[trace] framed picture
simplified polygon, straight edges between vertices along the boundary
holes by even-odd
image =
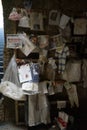
[[[31,12],[30,14],[30,18],[31,30],[43,31],[44,30],[43,27],[43,16],[41,12]]]
[[[76,18],[74,19],[73,28],[73,33],[72,31],[73,35],[77,36],[76,35],[78,36],[79,35],[87,35],[87,19],[85,18]]]
[[[59,25],[60,17],[60,12],[59,12],[56,10],[51,10],[49,13],[49,25],[57,25],[58,26]]]

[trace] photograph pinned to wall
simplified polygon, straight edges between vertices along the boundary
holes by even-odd
[[[75,18],[74,20],[73,31],[73,35],[87,35],[87,19],[85,18]]]
[[[19,34],[20,37],[22,41],[22,45],[23,44],[22,48],[19,49],[23,52],[23,53],[26,57],[27,56],[36,48],[35,44],[32,43],[26,34]]]
[[[63,38],[61,34],[57,34],[59,35],[55,35],[52,37],[54,42],[56,43],[56,47],[58,47],[62,45],[63,43]]]
[[[62,14],[60,19],[59,26],[61,29],[65,29],[65,28],[67,25],[70,19],[70,17],[64,14]]]
[[[7,34],[6,36],[7,46],[5,47],[15,49],[22,48],[22,41],[19,36],[18,34]]]
[[[55,35],[49,38],[51,39],[49,46],[50,48],[48,49],[53,50],[62,45],[63,41],[62,43],[62,35],[60,34],[56,35]]]
[[[32,76],[30,66],[29,64],[23,64],[25,65],[18,66],[18,75],[20,83],[28,82],[32,80]]]
[[[61,53],[65,45],[65,40],[62,36],[61,34],[57,34],[59,35],[55,35],[52,37],[54,45],[54,49],[53,47],[51,50],[55,49],[57,51],[55,52]]]
[[[45,48],[49,46],[49,36],[47,35],[38,35],[38,40],[40,49],[41,48]]]
[[[44,30],[43,27],[43,16],[41,12],[31,12],[30,15],[31,29],[32,30],[38,30],[43,31]]]
[[[25,9],[28,10],[30,10],[32,6],[32,0],[24,0],[23,4]]]
[[[57,25],[58,26],[59,25],[60,17],[60,12],[59,12],[56,10],[51,10],[49,13],[49,25]]]

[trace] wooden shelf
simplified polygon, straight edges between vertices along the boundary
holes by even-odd
[[[41,35],[57,35],[59,32],[56,30],[57,31],[53,30],[32,30],[29,28],[22,27],[18,27],[17,30],[17,32],[24,32],[28,34]]]

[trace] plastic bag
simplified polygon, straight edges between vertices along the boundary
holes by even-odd
[[[21,85],[18,78],[18,72],[16,60],[15,56],[14,54],[10,61],[7,67],[4,75],[2,81],[9,81],[13,83],[19,87],[21,87]]]
[[[67,129],[68,122],[69,116],[68,114],[62,111],[60,113],[59,111],[58,118],[58,122],[60,130],[64,130]]]
[[[21,100],[25,98],[23,93],[22,88],[17,87],[14,83],[7,81],[3,81],[5,82],[1,82],[0,87],[0,91],[3,95],[8,97],[14,100]]]
[[[30,18],[29,18],[26,10],[25,9],[21,9],[21,11],[22,17],[20,18],[18,26],[21,27],[30,28]]]
[[[16,8],[13,8],[10,14],[9,15],[8,19],[13,21],[17,21],[21,19],[22,15],[21,17],[21,13],[18,13]]]

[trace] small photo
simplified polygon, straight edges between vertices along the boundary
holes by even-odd
[[[57,25],[58,27],[60,20],[60,12],[59,12],[56,10],[51,10],[49,13],[49,25]]]
[[[58,13],[59,12],[52,12],[50,18],[50,19],[55,21],[57,17]]]
[[[36,12],[31,12],[30,15],[30,19],[31,23],[30,21],[31,25],[31,30],[38,30],[43,31],[44,30],[43,27],[43,16],[41,12],[40,13]]]

